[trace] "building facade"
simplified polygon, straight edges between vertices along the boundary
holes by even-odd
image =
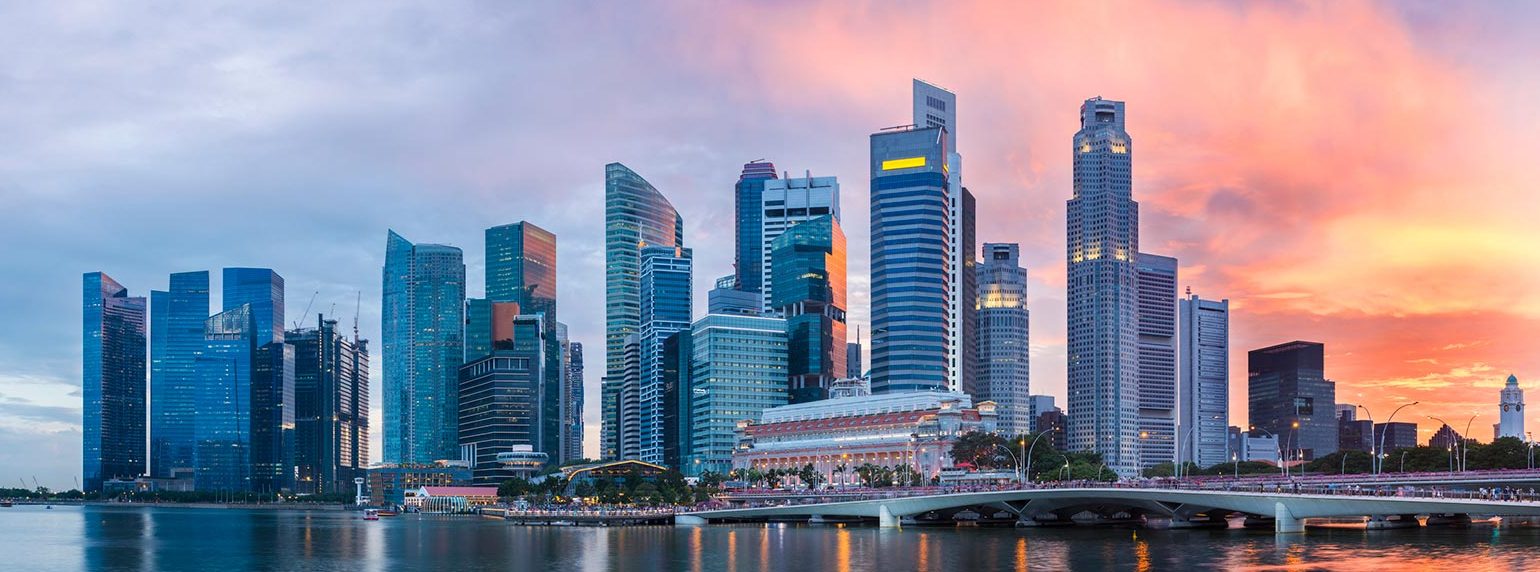
[[[101,491],[105,481],[137,478],[147,471],[146,428],[146,301],[144,297],[130,297],[127,289],[103,272],[83,274],[82,385],[82,484],[85,492]]]
[[[1249,422],[1252,427],[1276,436],[1283,445],[1284,458],[1290,460],[1311,460],[1336,452],[1338,441],[1335,401],[1335,384],[1324,377],[1324,345],[1316,342],[1294,341],[1248,352],[1248,384]]]
[[[294,491],[303,494],[345,493],[353,489],[353,479],[365,476],[370,461],[369,368],[368,342],[358,337],[357,330],[349,339],[340,331],[337,320],[318,314],[313,328],[300,328],[286,332],[286,341],[294,346],[294,408],[295,414]]]
[[[1189,294],[1179,305],[1180,332],[1179,364],[1180,382],[1179,424],[1181,461],[1195,463],[1201,467],[1208,467],[1231,460],[1228,454],[1227,431],[1229,420],[1229,335],[1228,300],[1213,301]]]
[[[986,243],[983,247],[982,264],[978,266],[977,322],[979,360],[974,398],[996,402],[999,428],[1005,435],[1018,435],[1031,432],[1035,421],[1028,399],[1030,394],[1029,310],[1027,304],[1027,272],[1019,264],[1019,245],[1014,243]]]
[[[513,334],[511,347],[494,349],[493,353],[459,367],[458,436],[462,459],[470,462],[475,482],[498,483],[516,476],[521,472],[505,465],[499,455],[523,450],[518,447],[528,447],[536,451],[543,442],[543,415],[545,347],[543,315],[521,315],[513,319]]]
[[[708,315],[695,322],[691,330],[690,446],[681,470],[687,475],[696,476],[708,471],[724,474],[732,468],[732,456],[736,441],[734,433],[740,420],[758,420],[761,411],[787,403],[787,371],[788,349],[785,320],[777,318],[729,315]]]
[[[1177,437],[1176,433],[1177,389],[1177,259],[1142,252],[1137,254],[1136,267],[1138,280],[1139,382],[1139,466],[1147,468],[1157,464],[1176,461]]]
[[[833,381],[846,375],[846,238],[838,222],[832,215],[824,215],[797,225],[778,235],[772,243],[770,292],[773,311],[786,320],[788,349],[788,394],[792,404],[826,398]]]
[[[1500,420],[1498,426],[1497,437],[1512,437],[1527,441],[1529,438],[1524,428],[1524,410],[1523,391],[1519,386],[1516,376],[1510,375],[1500,393]]]
[[[740,291],[756,294],[753,300],[758,301],[764,269],[764,241],[762,231],[764,211],[763,193],[767,182],[778,179],[774,163],[762,160],[756,160],[745,164],[735,187],[735,279],[733,287]]]
[[[912,82],[912,125],[919,127],[941,129],[944,146],[947,231],[946,252],[949,274],[947,284],[947,380],[944,388],[950,391],[972,391],[977,355],[977,341],[974,336],[976,281],[974,266],[976,247],[974,216],[975,201],[962,182],[962,158],[958,146],[958,116],[957,97],[952,91],[915,78]]]
[[[257,347],[257,328],[251,304],[243,304],[205,319],[205,347],[197,362],[198,390],[198,413],[195,424],[195,485],[198,491],[252,491],[251,458],[252,391],[253,369]]]
[[[565,368],[562,411],[562,452],[558,459],[559,464],[584,459],[583,449],[584,427],[583,415],[585,394],[584,383],[583,343],[569,340],[564,346],[563,368]]]
[[[639,413],[637,430],[640,437],[638,459],[648,463],[659,464],[663,462],[665,410],[663,348],[665,340],[677,333],[690,329],[692,309],[692,257],[690,249],[658,246],[643,248],[640,287],[641,313],[639,343]]]
[[[1418,432],[1416,423],[1404,422],[1392,422],[1388,423],[1373,423],[1375,446],[1379,447],[1383,442],[1382,452],[1389,452],[1401,449],[1414,448],[1418,446]]]
[[[294,485],[296,412],[295,373],[295,346],[285,342],[270,342],[257,347],[253,355],[251,392],[250,396],[251,408],[250,491],[262,493],[274,493],[293,490]],[[277,327],[281,331],[281,320]]]
[[[168,290],[150,292],[150,382],[153,398],[150,402],[150,475],[157,477],[171,477],[176,468],[192,468],[195,446],[194,430],[197,414],[197,379],[196,362],[204,347],[204,322],[210,314],[210,284],[208,271],[171,273]]]
[[[637,173],[619,163],[606,164],[605,240],[606,250],[606,368],[601,397],[601,457],[605,459],[622,459],[621,445],[620,404],[626,374],[626,346],[628,337],[639,334],[641,325],[640,291],[641,249],[646,246],[684,247],[683,220],[665,197]]]
[[[1109,467],[1123,477],[1138,473],[1140,452],[1139,333],[1138,277],[1136,261],[1139,250],[1138,204],[1132,199],[1131,172],[1132,142],[1124,127],[1124,102],[1095,98],[1085,101],[1080,109],[1080,129],[1073,138],[1073,195],[1067,204],[1068,445],[1070,449],[1100,452]]]
[[[375,506],[404,506],[407,491],[419,489],[425,486],[449,486],[470,484],[472,480],[472,471],[466,463],[457,460],[423,464],[404,465],[396,464],[385,464],[368,470],[367,488],[371,503]]]
[[[789,229],[823,217],[831,217],[836,228],[840,219],[839,185],[836,177],[813,177],[809,175],[802,178],[787,178],[766,180],[761,197],[763,204],[760,235],[761,245],[759,266],[761,273],[760,284],[760,300],[761,312],[767,314],[779,312],[781,308],[774,294],[775,277],[772,262],[776,239]]]
[[[384,461],[395,463],[420,464],[458,457],[458,368],[464,363],[465,325],[465,266],[460,248],[433,244],[415,244],[388,230],[386,260],[383,271],[382,330],[384,360],[382,390]]]
[[[485,290],[487,299],[492,302],[514,302],[519,304],[519,314],[544,316],[542,322],[545,329],[540,338],[544,340],[541,389],[543,409],[539,416],[544,425],[541,429],[542,442],[532,444],[537,451],[546,452],[554,459],[559,457],[562,446],[562,354],[558,335],[557,272],[557,236],[529,222],[521,222],[489,228],[485,232],[486,263]]]

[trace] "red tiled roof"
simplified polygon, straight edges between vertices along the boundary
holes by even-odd
[[[926,410],[843,417],[837,417],[826,419],[796,421],[748,426],[747,432],[756,437],[776,435],[794,434],[811,431],[845,430],[917,423],[926,417],[935,415],[935,410]]]
[[[467,497],[488,496],[497,496],[497,487],[455,486],[442,487],[440,486],[430,486],[424,488],[430,496],[463,496]]]

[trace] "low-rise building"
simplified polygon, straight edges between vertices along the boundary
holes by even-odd
[[[473,476],[469,463],[462,461],[440,461],[430,465],[384,465],[371,468],[368,472],[368,490],[370,503],[377,506],[400,505],[405,503],[406,492],[426,486],[451,486],[471,483]]]
[[[491,486],[430,486],[406,490],[404,505],[428,513],[457,513],[473,511],[478,507],[496,504],[498,497],[498,488]]]
[[[950,449],[957,436],[972,431],[996,431],[996,404],[986,401],[974,406],[968,394],[928,391],[843,397],[765,409],[758,423],[746,421],[739,424],[738,443],[732,457],[733,469],[799,469],[810,464],[832,484],[857,484],[856,468],[867,463],[887,467],[912,466],[928,480],[938,477],[942,469],[951,467]]]

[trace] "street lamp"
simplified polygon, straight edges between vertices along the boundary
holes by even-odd
[[[1013,465],[1016,469],[1015,473],[1018,479],[1018,485],[1020,482],[1020,477],[1021,467],[1020,460],[1011,449],[995,442],[994,446],[1003,450],[1010,454],[1013,462]]]
[[[1379,449],[1382,455],[1384,454],[1384,444],[1385,438],[1391,423],[1398,412],[1406,407],[1416,405],[1420,402],[1415,401],[1404,405],[1403,405],[1394,410],[1393,412],[1387,420],[1385,430],[1381,431],[1379,442]],[[1381,464],[1381,470],[1378,472],[1383,472],[1382,461]]]
[[[1450,472],[1453,473],[1454,446],[1457,446],[1457,439],[1451,442],[1451,445],[1447,448],[1449,453],[1450,461]],[[1439,422],[1445,427],[1449,427],[1450,432],[1453,432],[1452,426],[1446,421],[1437,417],[1429,415],[1428,418]]]
[[[1467,464],[1468,460],[1468,441],[1467,441],[1461,449],[1460,467],[1461,473],[1466,472],[1468,468]],[[1470,439],[1470,425],[1479,414],[1480,413],[1474,413],[1468,422],[1465,431],[1460,438],[1466,440]]]
[[[1037,436],[1033,440],[1027,451],[1023,473],[1029,473],[1025,475],[1027,481],[1030,481],[1030,471],[1032,454],[1036,444],[1047,432],[1045,431],[1040,431]]]
[[[1282,442],[1278,440],[1276,435],[1267,430],[1252,426],[1250,430],[1264,432],[1274,439],[1278,454],[1276,458],[1280,469],[1280,476],[1287,476],[1284,464],[1284,457],[1283,453]]]

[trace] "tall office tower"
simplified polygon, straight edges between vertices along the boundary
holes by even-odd
[[[548,459],[559,460],[561,447],[562,355],[557,334],[557,239],[555,235],[531,223],[521,222],[489,228],[485,232],[486,263],[485,290],[487,299],[493,302],[517,302],[521,314],[544,315],[542,338],[547,346],[541,351],[546,362],[540,367],[544,378],[542,385],[542,441],[532,444],[535,450],[548,453]]]
[[[200,491],[251,491],[251,444],[253,366],[258,345],[255,318],[250,304],[243,304],[205,319],[205,348],[196,363],[198,380],[197,401],[198,412],[195,423],[195,488]]]
[[[1013,436],[1031,432],[1035,423],[1028,400],[1030,392],[1029,311],[1027,304],[1027,272],[1019,264],[1019,245],[1014,243],[986,243],[983,247],[983,262],[977,269],[977,315],[979,359],[977,386],[973,396],[977,401],[994,401],[997,405],[997,423],[1003,435]]]
[[[1137,254],[1138,297],[1139,367],[1138,371],[1140,463],[1143,468],[1176,460],[1177,331],[1177,259],[1142,252]]]
[[[566,348],[565,366],[566,372],[565,380],[566,386],[564,393],[565,399],[564,424],[567,429],[564,444],[562,463],[583,459],[584,422],[583,417],[585,395],[584,384],[584,370],[583,343],[570,340]]]
[[[759,293],[741,290],[737,289],[736,277],[731,275],[718,278],[713,289],[708,292],[708,314],[719,314],[760,315],[761,297]]]
[[[642,177],[620,163],[606,164],[606,207],[605,234],[606,256],[606,367],[602,388],[602,425],[601,456],[605,459],[620,458],[619,398],[624,381],[627,336],[640,333],[640,293],[641,249],[646,246],[684,247],[683,220],[667,199]]]
[[[1138,249],[1138,206],[1131,196],[1131,140],[1124,128],[1124,103],[1096,98],[1085,101],[1080,110],[1080,130],[1074,135],[1073,196],[1067,203],[1067,222],[1068,446],[1072,449],[1100,452],[1107,465],[1122,476],[1136,476],[1139,466],[1138,310],[1136,256]]]
[[[573,426],[574,403],[578,409],[577,415],[581,416],[581,393],[574,394],[572,387],[573,382],[569,375],[571,371],[569,360],[571,341],[569,335],[569,327],[566,323],[557,322],[554,332],[557,340],[559,389],[557,413],[557,449],[549,454],[549,460],[560,465],[581,458],[581,426]],[[570,456],[575,441],[578,452],[578,456]],[[581,376],[576,383],[581,383]]]
[[[692,266],[690,249],[664,246],[648,246],[641,251],[639,360],[639,460],[660,465],[663,461],[664,416],[663,371],[663,342],[675,333],[689,329],[691,320],[691,288]]]
[[[146,298],[127,296],[129,291],[103,272],[83,273],[82,387],[83,417],[82,466],[85,492],[101,491],[104,480],[137,478],[146,472]]]
[[[770,282],[771,304],[775,312],[786,319],[788,351],[788,388],[791,403],[800,403],[825,399],[833,382],[846,375],[846,238],[837,220],[831,215],[825,215],[787,229],[773,241],[771,258],[772,278]]]
[[[197,412],[196,393],[197,389],[196,362],[204,347],[204,323],[210,312],[209,289],[209,273],[205,271],[171,273],[168,291],[152,291],[150,298],[150,382],[153,398],[150,402],[150,475],[169,478],[175,468],[193,468],[195,442],[194,429]]]
[[[1179,355],[1180,389],[1180,457],[1183,462],[1191,462],[1206,468],[1229,460],[1227,444],[1229,419],[1228,364],[1229,343],[1228,330],[1228,300],[1212,301],[1192,295],[1180,301],[1180,351]]]
[[[949,211],[948,155],[946,130],[940,127],[887,129],[871,136],[871,317],[872,333],[870,363],[872,393],[960,389],[952,384],[952,341],[957,332],[950,310],[950,295],[956,272],[950,250],[953,233]]]
[[[244,304],[251,304],[252,315],[256,325],[256,340],[258,345],[284,341],[283,323],[285,308],[285,283],[283,278],[271,269],[261,268],[224,268],[223,272],[222,309],[227,311]]]
[[[474,480],[479,483],[500,483],[517,475],[514,469],[504,465],[498,454],[512,453],[523,445],[539,451],[544,423],[543,418],[544,352],[546,347],[544,315],[517,315],[511,320],[506,339],[495,334],[493,352],[459,367],[458,433],[462,459],[470,462]]]
[[[732,453],[738,443],[735,434],[739,421],[758,421],[761,412],[768,408],[786,404],[787,348],[785,319],[730,315],[708,315],[697,321],[691,329],[691,406],[690,451],[682,468],[686,475],[697,476],[707,471],[724,474],[731,470]]]
[[[760,260],[759,265],[762,275],[759,283],[761,312],[768,313],[778,311],[773,295],[774,282],[772,259],[775,239],[792,227],[824,216],[831,216],[837,224],[840,219],[839,185],[836,177],[813,177],[809,175],[802,178],[786,178],[765,181],[762,196],[763,201]]]
[[[860,378],[864,375],[863,353],[863,346],[861,342],[861,334],[858,326],[856,341],[846,343],[846,378]]]
[[[464,359],[465,327],[465,268],[462,251],[453,246],[411,243],[393,231],[388,231],[386,260],[383,271],[382,332],[384,357],[383,384],[384,461],[393,463],[424,464],[439,460],[458,458],[458,370]]]
[[[945,389],[953,391],[970,391],[976,363],[976,344],[970,323],[973,319],[972,297],[976,294],[972,264],[974,249],[973,198],[963,185],[961,157],[957,143],[958,124],[956,95],[950,91],[915,78],[912,84],[912,124],[926,128],[939,128],[943,129],[945,166],[942,172],[945,178],[948,271],[946,297],[947,360]]]
[[[690,452],[692,390],[690,386],[692,350],[692,331],[683,329],[663,341],[661,374],[662,378],[663,412],[662,465],[681,469]]]
[[[1417,424],[1412,422],[1373,423],[1372,435],[1377,448],[1383,446],[1380,450],[1386,452],[1391,452],[1400,449],[1408,449],[1418,447],[1418,436]]]
[[[1248,352],[1248,388],[1249,422],[1252,427],[1277,436],[1288,460],[1312,460],[1335,452],[1337,448],[1337,426],[1335,418],[1335,384],[1324,377],[1324,345],[1316,342],[1294,341]]]
[[[295,492],[303,494],[326,494],[353,491],[353,478],[365,477],[370,462],[369,447],[369,364],[368,341],[359,338],[355,327],[351,340],[339,330],[337,321],[318,314],[314,326],[287,331],[285,338],[294,348]]]
[[[1524,411],[1523,390],[1519,387],[1517,377],[1511,374],[1507,379],[1505,386],[1500,393],[1500,419],[1497,437],[1513,437],[1522,440],[1529,440],[1524,430]]]
[[[639,334],[630,334],[625,338],[622,350],[622,365],[618,379],[615,428],[616,435],[615,442],[616,451],[614,459],[638,459],[640,455],[640,417],[641,411],[640,338]]]
[[[294,490],[296,421],[295,366],[295,346],[284,342],[271,342],[257,346],[253,356],[251,392],[251,407],[250,490],[261,493],[272,493]],[[278,322],[276,330],[281,335],[282,323]]]
[[[735,288],[745,292],[759,294],[763,278],[764,246],[762,223],[764,210],[763,194],[767,181],[777,180],[777,172],[772,162],[757,160],[745,164],[735,187]]]

